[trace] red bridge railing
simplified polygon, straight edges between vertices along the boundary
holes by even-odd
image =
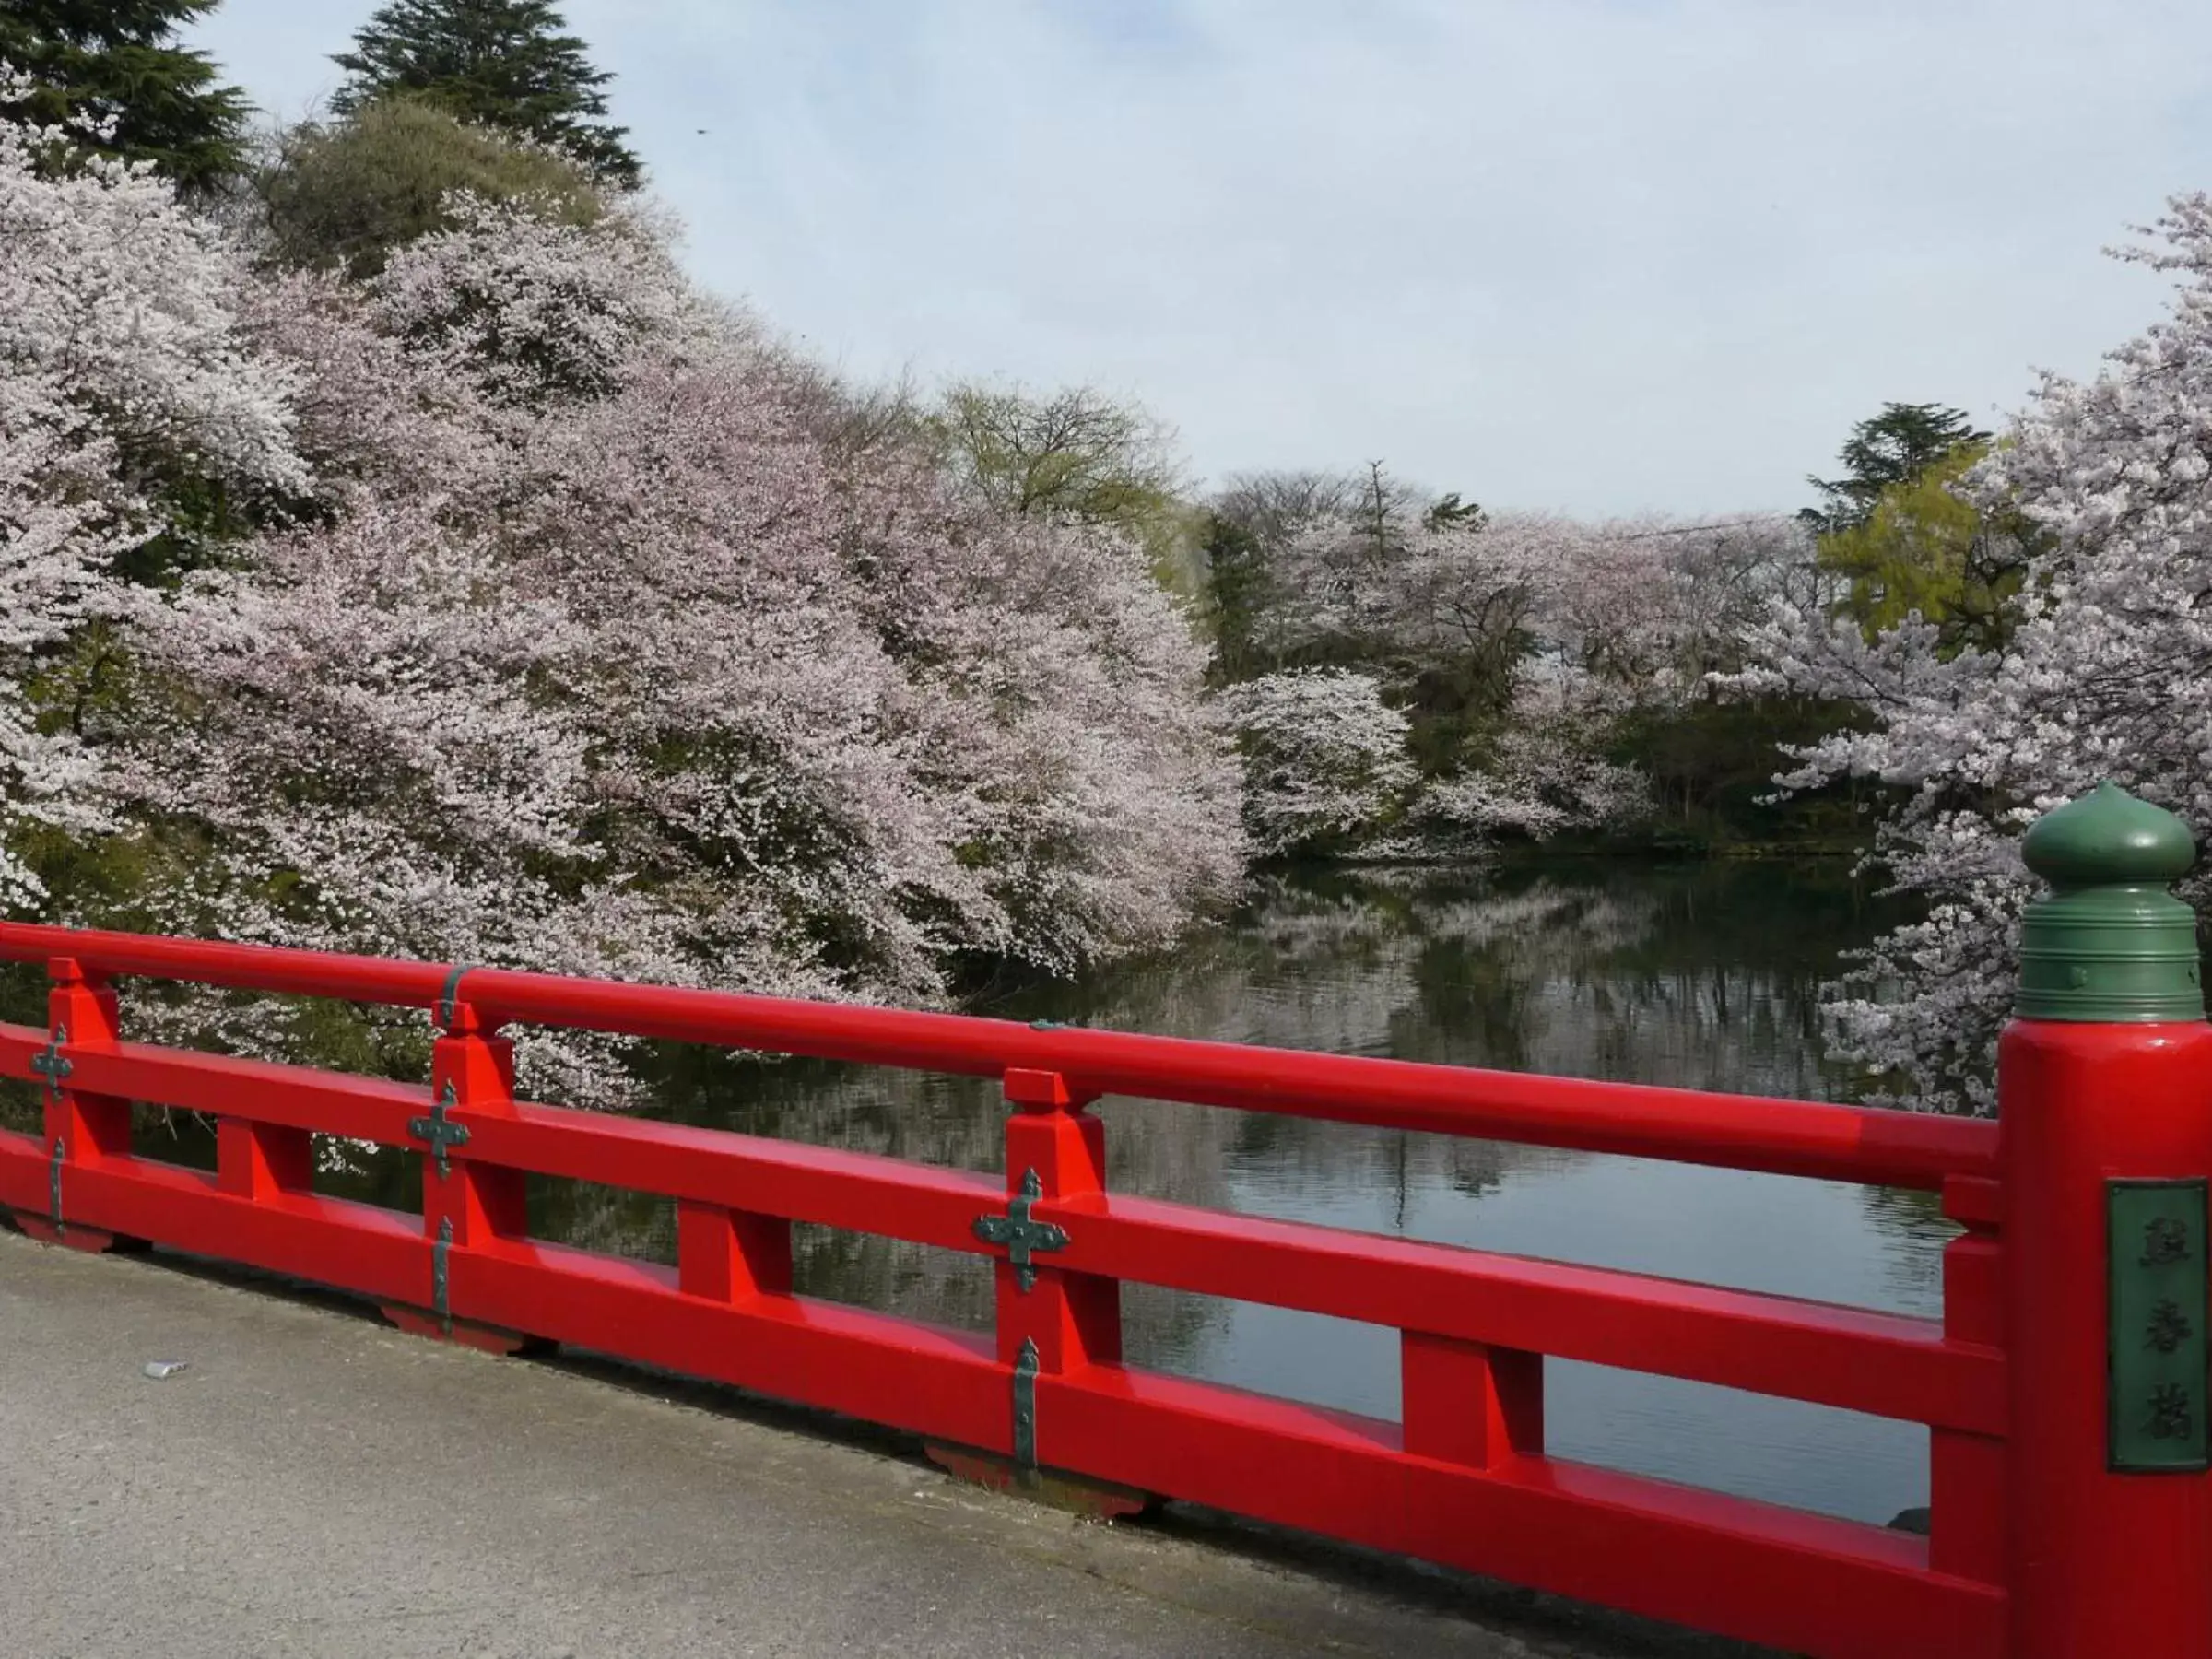
[[[0,1134],[0,1205],[35,1236],[94,1249],[128,1237],[358,1291],[412,1328],[500,1347],[527,1337],[575,1345],[864,1418],[1004,1461],[1212,1507],[1813,1655],[2000,1657],[2007,1646],[2008,1398],[1998,1129],[1986,1123],[888,1010],[3,924],[0,959],[46,964],[53,982],[48,1030],[0,1025],[0,1072],[41,1088],[44,1135]],[[1109,1093],[1929,1190],[1965,1230],[1947,1249],[1941,1322],[1187,1206],[1106,1191],[1103,1124],[1088,1106]],[[877,1157],[516,1101],[504,1028],[526,1022],[1001,1078],[1007,1101],[1006,1181]],[[1544,1355],[1690,1379],[1930,1425],[1933,1521],[1925,1537],[1589,1466],[1546,1453],[1542,1407]],[[1118,1287],[1126,1280],[1309,1311],[1401,1332],[1402,1416],[1386,1421],[1146,1371],[1122,1362]],[[427,1088],[124,1041],[112,981],[132,975],[428,1009],[440,1029]],[[792,1222],[883,1235],[996,1260],[996,1334],[978,1335],[793,1294]],[[578,1179],[675,1200],[678,1262],[671,1268],[530,1237],[524,1176]],[[311,1134],[424,1151],[421,1218],[314,1192]],[[218,1168],[208,1173],[133,1153],[131,1102],[190,1109],[217,1121]]]

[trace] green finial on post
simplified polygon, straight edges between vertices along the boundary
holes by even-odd
[[[2109,783],[2046,815],[2030,827],[2022,847],[2026,864],[2056,890],[2028,907],[2023,924],[2019,988],[2014,1013],[2023,1018],[2080,1022],[2191,1021],[2205,1018],[2194,912],[2164,889],[2195,863],[2194,839],[2182,819]]]

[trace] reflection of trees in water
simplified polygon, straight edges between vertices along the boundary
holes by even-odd
[[[1943,1215],[1938,1194],[1905,1189],[1869,1187],[1863,1189],[1863,1201],[1874,1233],[1881,1248],[1885,1277],[1899,1306],[1939,1309],[1942,1290],[1942,1252],[1929,1245],[1947,1241],[1963,1230]]]
[[[1747,870],[1618,870],[1595,865],[1532,876],[1489,871],[1475,878],[1431,871],[1265,883],[1239,924],[1190,942],[1179,952],[1065,986],[1033,988],[1002,997],[993,1013],[1238,1041],[1723,1088],[1823,1092],[1808,1039],[1816,971],[1806,956],[1810,888]],[[1111,1182],[1117,1189],[1200,1205],[1288,1216],[1324,1216],[1349,1200],[1371,1215],[1377,1194],[1401,1217],[1410,1193],[1493,1191],[1520,1164],[1558,1155],[1537,1149],[1138,1100],[1105,1100]],[[697,1061],[668,1090],[677,1116],[794,1139],[995,1172],[1001,1168],[1004,1110],[987,1083],[811,1065]],[[796,1243],[802,1288],[949,1323],[987,1326],[992,1308],[988,1262],[863,1236],[804,1230]],[[1132,1355],[1187,1359],[1216,1313],[1202,1302],[1131,1287],[1125,1305]],[[1853,943],[1865,932],[1848,919],[1830,939]]]
[[[598,1253],[640,1258],[673,1266],[677,1259],[676,1205],[671,1199],[585,1182],[531,1179],[528,1183],[530,1225],[533,1234]]]
[[[1817,992],[1841,950],[1863,942],[1874,930],[1865,901],[1835,869],[1762,865],[1622,866],[1594,861],[1535,871],[1503,869],[1476,881],[1448,874],[1396,872],[1386,884],[1339,877],[1316,883],[1278,882],[1265,891],[1243,935],[1256,948],[1244,973],[1212,986],[1212,1027],[1234,1040],[1729,1090],[1832,1097],[1848,1082],[1819,1064]]]
[[[1869,906],[1838,870],[1818,867],[1700,865],[1625,871],[1598,865],[1536,877],[1504,901],[1429,907],[1421,924],[1431,945],[1421,968],[1423,1029],[1398,1030],[1399,1043],[1462,1063],[1724,1090],[1829,1099],[1847,1092],[1850,1079],[1820,1060],[1818,998],[1820,982],[1837,970],[1839,953],[1870,937]]]

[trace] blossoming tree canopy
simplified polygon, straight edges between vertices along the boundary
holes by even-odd
[[[583,227],[512,204],[460,204],[446,228],[396,252],[370,281],[257,268],[142,174],[109,168],[59,183],[36,177],[16,135],[0,153],[0,485],[11,603],[1,651],[7,822],[58,826],[135,848],[129,916],[140,924],[278,943],[829,996],[942,999],[969,961],[1012,959],[1059,971],[1166,939],[1235,890],[1242,865],[1235,761],[1203,699],[1204,650],[1129,538],[1108,527],[1006,514],[949,488],[920,445],[845,455],[819,431],[820,376],[688,285],[650,212],[627,206]],[[179,469],[267,498],[214,558],[134,588],[114,565],[167,512],[135,461],[158,449]],[[129,709],[46,730],[31,688],[95,618],[116,631],[130,667]],[[587,1100],[620,1098],[622,1067],[589,1043],[531,1041],[521,1058],[534,1082]],[[239,1046],[284,1046],[281,1013],[204,1005],[184,1013]],[[6,899],[48,907],[29,865],[10,854]],[[112,335],[63,324],[82,315],[118,319]]]
[[[1654,806],[1647,778],[1618,759],[1619,730],[1632,715],[1668,717],[1702,696],[1709,671],[1735,665],[1738,633],[1783,571],[1806,553],[1803,529],[1777,516],[1689,524],[1655,519],[1594,523],[1550,514],[1484,512],[1449,498],[1427,508],[1377,472],[1362,486],[1292,477],[1245,482],[1241,496],[1264,508],[1213,532],[1212,553],[1234,559],[1235,631],[1220,637],[1243,674],[1224,696],[1246,756],[1247,826],[1267,851],[1435,856],[1477,851],[1502,837],[1543,838],[1569,829],[1617,828],[1649,818]]]
[[[2019,835],[2038,813],[2111,780],[2202,829],[2212,824],[2212,629],[2204,574],[2212,557],[2212,196],[2178,196],[2142,245],[2119,256],[2172,275],[2177,288],[2169,315],[2109,355],[2108,367],[2086,383],[2047,374],[2030,410],[1960,486],[1967,500],[1990,513],[2018,514],[2035,535],[2019,591],[2006,601],[2000,642],[1946,654],[1936,625],[1912,616],[1867,641],[1856,626],[1802,603],[1783,606],[1756,640],[1764,665],[1744,680],[1854,700],[1874,716],[1868,730],[1841,732],[1804,751],[1787,782],[1802,788],[1853,772],[1893,785],[1900,802],[1880,828],[1877,850],[1901,887],[1928,900],[1926,919],[1888,935],[1861,966],[1836,1013],[1848,1054],[1894,1077],[1898,1096],[1924,1103],[1987,1110],[1994,1038],[2007,1009],[2020,911],[2037,887],[2019,861]],[[2201,875],[2183,890],[2201,909],[2210,893]]]
[[[306,488],[309,475],[292,442],[294,376],[250,350],[236,298],[249,285],[242,261],[144,164],[94,157],[74,168],[50,172],[43,160],[76,137],[72,130],[0,123],[0,904],[38,905],[47,890],[25,849],[104,823],[99,801],[100,754],[84,741],[83,706],[100,693],[97,663],[79,649],[88,631],[112,629],[129,606],[122,577],[198,553],[198,535],[179,512],[187,502],[285,495]],[[25,83],[0,74],[0,99]]]

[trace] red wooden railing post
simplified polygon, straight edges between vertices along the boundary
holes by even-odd
[[[1401,1411],[1403,1445],[1406,1453],[1486,1469],[1498,1468],[1517,1458],[1543,1454],[1543,1359],[1541,1355],[1406,1330],[1401,1335]]]
[[[2098,1654],[2212,1655],[2212,1441],[2208,1439],[2206,1175],[2212,1175],[2212,1029],[2206,1026],[2193,914],[2161,889],[2189,868],[2194,852],[2183,824],[2108,785],[2039,822],[2025,843],[2029,865],[2058,891],[2030,909],[2023,929],[2020,996],[1999,1054],[2006,1332],[2008,1345],[2008,1659],[2075,1659]]]
[[[218,1189],[229,1194],[255,1203],[289,1192],[306,1193],[312,1189],[313,1159],[312,1133],[306,1129],[226,1116],[217,1120],[217,1174]]]
[[[433,1042],[430,1109],[409,1127],[423,1147],[424,1228],[431,1247],[429,1319],[418,1311],[388,1305],[383,1312],[403,1329],[508,1355],[534,1345],[528,1335],[494,1330],[454,1316],[455,1279],[463,1274],[466,1251],[527,1233],[525,1178],[520,1171],[471,1161],[467,1155],[468,1130],[459,1115],[514,1115],[512,1041],[487,1031],[474,1006],[458,997],[456,982],[438,1009],[444,1032]]]
[[[223,1117],[218,1121],[218,1184],[222,1192],[252,1201],[262,1201],[286,1192],[306,1192],[312,1186],[312,1135],[306,1130]]]
[[[2003,1438],[1941,1425],[1931,1430],[1929,1565],[1936,1571],[1995,1585],[2005,1583],[2006,1446]],[[1944,1336],[2000,1350],[2004,1347],[2004,1255],[2001,1187],[1992,1179],[1952,1178],[1943,1191],[1943,1213],[1967,1230],[1947,1245],[1942,1262]]]
[[[112,1159],[128,1159],[131,1149],[131,1109],[129,1100],[88,1093],[71,1086],[69,1051],[113,1046],[118,1040],[118,1004],[115,992],[101,977],[86,971],[75,959],[59,957],[50,959],[49,1048],[32,1063],[41,1077],[44,1132],[50,1164],[47,1215],[18,1213],[18,1224],[32,1237],[93,1253],[107,1251],[119,1242],[112,1233],[70,1221],[67,1201],[68,1171]]]
[[[691,1200],[677,1201],[678,1285],[685,1294],[725,1304],[742,1301],[759,1295],[787,1295],[792,1291],[794,1265],[791,1225],[785,1218],[734,1212],[715,1205]]]
[[[1024,1240],[995,1265],[996,1326],[1001,1361],[1032,1377],[1063,1375],[1094,1363],[1117,1363],[1123,1356],[1119,1285],[1115,1280],[1064,1271],[1050,1265],[1051,1242]],[[1026,1214],[1025,1198],[1058,1201],[1098,1195],[1105,1191],[1104,1125],[1058,1073],[1012,1069],[1004,1075],[1005,1098],[1018,1109],[1006,1124],[1006,1176],[1011,1209]],[[1017,1422],[1013,1446],[1018,1471],[1032,1472],[1049,1453],[1050,1429],[1032,1418],[1027,1426]]]

